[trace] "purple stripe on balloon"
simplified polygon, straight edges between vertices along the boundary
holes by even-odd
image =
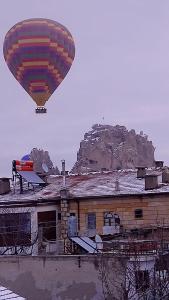
[[[32,61],[41,60],[48,60],[50,65],[54,66],[54,68],[58,71],[62,78],[64,78],[69,70],[71,66],[71,64],[67,63],[65,58],[61,56],[53,49],[46,47],[38,47],[34,48],[30,47],[22,47],[24,48],[17,49],[15,53],[12,57],[8,66],[12,73],[16,75],[19,67],[21,66],[23,61],[28,59],[28,60]],[[31,58],[29,58],[29,54],[31,50],[32,52]],[[36,72],[35,68],[33,72]]]
[[[29,91],[29,89],[31,81],[41,81],[41,80],[45,81],[48,86],[51,93],[53,93],[57,87],[58,87],[60,83],[58,82],[57,81],[53,74],[46,70],[39,68],[40,69],[36,70],[36,75],[34,71],[35,70],[28,70],[28,69],[24,71],[22,77],[21,81],[21,85],[28,91]]]
[[[46,93],[46,90],[44,89],[35,89],[37,90],[32,90],[32,93]]]

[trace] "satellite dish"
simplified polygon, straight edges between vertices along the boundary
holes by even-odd
[[[98,234],[96,234],[95,239],[95,240],[97,247],[98,250],[102,250],[103,248],[103,242],[101,238]]]
[[[45,164],[47,163],[42,163],[42,169],[43,169],[45,173],[47,173],[49,169],[47,165]]]
[[[28,154],[24,155],[21,159],[23,161],[29,161],[30,159],[30,154]]]

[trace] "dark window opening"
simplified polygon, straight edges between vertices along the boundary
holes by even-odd
[[[136,209],[135,212],[135,218],[139,219],[142,218],[143,218],[143,210],[141,209]]]
[[[56,240],[56,211],[46,211],[44,212],[38,212],[38,223],[39,231],[41,235],[43,240],[47,240],[48,241],[52,240]]]
[[[102,172],[107,171],[108,171],[108,169],[104,167],[102,168],[101,169]]]
[[[138,292],[142,292],[146,291],[149,287],[150,285],[150,281],[149,274],[148,270],[139,270],[135,272],[135,279],[136,285],[136,289]]]
[[[87,228],[90,229],[96,229],[96,214],[94,213],[88,213],[87,216]]]
[[[58,213],[58,221],[61,221],[61,213]]]
[[[72,212],[71,211],[70,216],[76,216],[76,214]]]
[[[98,162],[94,160],[90,159],[89,162],[91,164],[97,164]]]
[[[6,246],[30,245],[31,241],[31,220],[30,213],[13,213],[9,214],[1,214],[0,219],[0,245],[1,247]]]

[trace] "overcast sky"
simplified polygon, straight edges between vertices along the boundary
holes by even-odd
[[[25,154],[30,152],[34,146],[48,151],[54,163],[60,168],[60,162],[64,157],[67,165],[67,169],[71,169],[76,160],[76,155],[85,132],[89,130],[93,124],[98,123],[114,125],[124,125],[129,129],[134,128],[138,133],[142,130],[147,134],[156,148],[156,159],[164,160],[165,164],[169,164],[169,140],[168,135],[169,113],[169,0],[162,0],[70,0],[31,0],[27,1],[19,0],[1,0],[0,19],[0,43],[1,47],[0,58],[0,81],[1,85],[0,102],[0,176],[9,176],[11,172],[11,163],[13,159],[19,159]],[[16,23],[22,20],[37,17],[53,19],[65,25],[73,35],[76,46],[76,54],[74,62],[70,71],[66,78],[55,92],[47,103],[47,115],[38,115],[34,114],[35,104],[11,74],[3,58],[3,42],[6,32]]]

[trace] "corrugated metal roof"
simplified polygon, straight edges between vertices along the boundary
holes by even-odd
[[[87,251],[87,252],[92,254],[93,253],[99,252],[97,250],[97,248],[96,243],[92,240],[90,238],[83,236],[85,237],[72,237],[71,240],[80,246]]]
[[[26,300],[26,298],[24,298],[14,293],[10,290],[2,286],[0,286],[0,300],[5,300],[9,299],[13,300],[11,299],[20,300]]]

